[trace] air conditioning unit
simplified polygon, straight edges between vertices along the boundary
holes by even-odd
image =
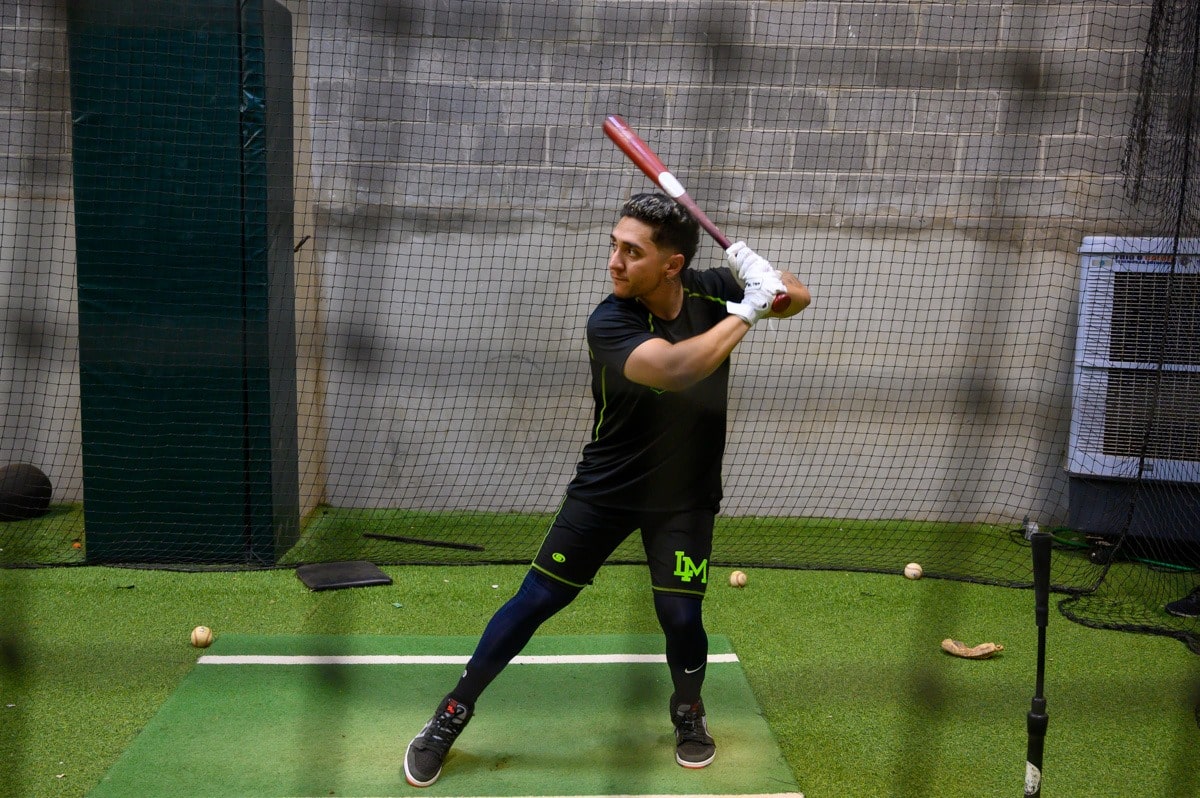
[[[1081,250],[1081,302],[1073,374],[1073,399],[1067,470],[1071,476],[1200,484],[1200,239],[1093,237],[1085,237]]]

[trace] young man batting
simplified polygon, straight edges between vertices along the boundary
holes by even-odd
[[[438,779],[448,751],[467,724],[484,689],[524,647],[541,624],[573,601],[620,543],[639,529],[650,570],[655,611],[664,633],[666,657],[674,689],[668,709],[675,729],[677,763],[688,768],[706,767],[716,755],[701,696],[709,647],[701,611],[715,518],[722,498],[721,465],[725,442],[730,353],[758,320],[768,316],[794,316],[811,302],[809,291],[799,279],[774,267],[739,241],[726,252],[730,266],[701,271],[688,268],[699,244],[699,226],[686,210],[664,194],[643,192],[626,201],[612,234],[608,267],[613,291],[592,313],[586,326],[595,408],[593,428],[562,506],[518,592],[490,619],[462,676],[406,750],[404,772],[409,785],[426,788]],[[770,310],[775,294],[785,292],[792,298],[787,311],[777,315]]]

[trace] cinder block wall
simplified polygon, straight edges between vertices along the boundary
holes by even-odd
[[[604,292],[603,244],[616,202],[645,183],[597,131],[605,113],[617,112],[654,130],[660,151],[725,228],[807,279],[817,300],[801,320],[761,334],[738,360],[726,511],[763,512],[752,486],[787,475],[774,509],[806,514],[881,517],[1062,519],[1066,511],[1063,459],[1068,431],[1077,248],[1082,234],[1135,230],[1119,189],[1119,165],[1149,11],[1149,3],[715,2],[603,0],[583,3],[431,2],[369,5],[308,4],[304,24],[310,69],[318,240],[324,244],[331,364],[369,340],[371,352],[394,353],[454,339],[456,324],[434,317],[412,332],[391,309],[350,297],[348,288],[400,267],[419,293],[423,275],[460,262],[459,253],[495,253],[493,271],[478,260],[472,278],[492,286],[514,278],[507,258],[565,245],[581,274],[564,280],[561,333],[524,345],[555,377],[509,385],[562,410],[552,432],[520,424],[525,406],[506,406],[467,376],[426,389],[399,363],[390,369],[395,388],[354,409],[340,404],[330,416],[331,501],[371,504],[416,487],[415,503],[469,502],[479,480],[498,485],[493,507],[527,509],[528,493],[505,495],[502,485],[546,481],[540,509],[553,508],[587,426],[581,322]],[[450,391],[460,409],[487,429],[456,444],[462,451],[423,454],[403,433]],[[462,471],[483,452],[538,446],[542,469]],[[465,230],[445,256],[412,234],[426,224]],[[521,276],[511,302],[487,310],[499,330],[519,326]],[[747,453],[775,432],[788,442],[764,458]],[[562,108],[595,127],[594,136],[564,126]],[[342,394],[353,379],[333,366],[328,390]],[[756,374],[775,387],[767,403],[756,394]],[[471,357],[448,344],[433,347],[448,359]],[[487,438],[496,429],[513,430],[514,438],[500,444]],[[793,354],[785,369],[775,362],[780,347]]]
[[[65,7],[59,0],[11,0],[0,4],[0,414],[0,465],[17,462],[34,463],[52,478],[55,501],[77,501],[83,497],[79,412],[77,315],[70,149],[70,126]]]
[[[552,509],[574,464],[589,415],[581,326],[605,290],[604,247],[615,204],[644,183],[597,131],[604,114],[615,111],[663,130],[661,152],[725,228],[807,279],[818,299],[801,321],[762,333],[738,360],[727,511],[761,511],[749,488],[769,469],[793,478],[777,510],[829,515],[1012,518],[1063,517],[1077,242],[1083,234],[1141,231],[1120,199],[1119,165],[1150,3],[836,2],[621,0],[578,2],[287,0],[296,22],[298,179],[297,237],[313,236],[299,254],[302,433],[307,503],[388,504],[403,490],[415,506],[452,503],[480,482],[495,485],[494,509]],[[13,0],[0,9],[0,109],[5,117],[0,278],[7,286],[1,379],[10,387],[0,457],[41,462],[69,498],[79,494],[64,0]],[[496,288],[486,321],[516,336],[539,300],[555,303],[542,334],[517,346],[535,367],[509,369],[503,385],[473,378],[472,370],[515,348],[464,347],[464,321],[422,293],[443,271],[467,264],[463,282]],[[437,411],[475,420],[455,452],[432,451],[412,440],[418,421]],[[513,262],[553,246],[573,253],[569,277],[513,268]],[[770,430],[784,430],[795,442],[767,459],[736,454]],[[781,389],[756,413],[743,412],[757,376],[769,373]],[[570,107],[595,123],[595,136],[565,126],[558,109]],[[890,489],[919,468],[924,476],[920,497]],[[786,370],[766,360],[770,347],[794,353]],[[504,485],[546,484],[542,493],[505,494]],[[916,333],[936,323],[942,344]],[[533,423],[550,406],[556,424]]]

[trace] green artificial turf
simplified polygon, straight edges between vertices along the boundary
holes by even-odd
[[[476,642],[475,636],[295,635],[223,635],[219,638],[91,794],[90,798],[225,798],[230,795],[281,798],[300,796],[387,796],[410,790],[398,783],[394,739],[422,727],[431,713],[430,694],[440,696],[457,677]],[[480,713],[446,762],[447,776],[422,795],[515,798],[542,795],[680,795],[770,795],[776,798],[801,798],[798,785],[763,717],[727,638],[712,635],[704,698],[711,714],[718,710],[722,765],[684,774],[673,758],[672,725],[665,720],[671,688],[662,662],[571,662],[581,655],[646,655],[662,660],[660,635],[537,635],[524,651],[542,662],[517,661],[488,688],[488,711]],[[577,704],[581,690],[588,693],[591,733],[579,734],[579,715],[562,709]],[[447,657],[455,662],[385,662],[380,659]],[[290,662],[233,662],[240,657],[284,658]],[[301,664],[304,657],[324,660]]]
[[[1029,585],[1031,556],[1019,530],[992,524],[901,520],[734,516],[719,515],[715,535],[719,542],[712,562],[724,565],[899,572],[907,561],[921,561],[927,574],[1014,586]],[[298,542],[279,554],[278,564],[289,567],[307,563],[353,560],[412,565],[524,564],[530,560],[554,519],[551,513],[432,511],[392,508],[345,508],[320,505],[305,517]],[[0,525],[0,566],[85,564],[87,545],[81,505],[56,505],[40,518]],[[1102,572],[1081,552],[1055,559],[1054,584],[1077,589],[1092,585]],[[610,562],[631,564],[645,561],[640,536],[632,535],[611,555]],[[240,563],[198,562],[189,567],[208,570],[238,568]]]
[[[1012,796],[1022,791],[1026,740],[1025,721],[1034,689],[1036,634],[1031,591],[932,579],[913,581],[886,574],[751,569],[749,586],[739,591],[724,584],[728,569],[713,568],[706,614],[709,630],[730,637],[756,698],[808,798]],[[220,634],[474,635],[519,585],[525,566],[386,567],[392,586],[311,593],[287,570],[227,573],[180,573],[107,568],[0,570],[0,797],[85,796],[194,666],[198,652],[187,643],[191,627],[204,623]],[[1050,613],[1045,693],[1049,714],[1043,795],[1200,796],[1199,657],[1169,638],[1089,629]],[[572,606],[542,627],[545,634],[656,633],[644,567],[609,566]],[[951,658],[938,648],[944,637],[1004,643],[1005,651],[988,661]],[[581,733],[587,733],[586,695],[582,697]],[[395,741],[397,770],[406,739]],[[397,774],[397,794],[411,793]]]

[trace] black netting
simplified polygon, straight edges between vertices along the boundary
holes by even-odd
[[[0,15],[0,111],[9,120],[1,143],[4,416],[0,461],[35,466],[54,486],[48,512],[0,523],[2,565],[104,562],[175,567],[263,567],[348,558],[388,563],[527,562],[559,503],[591,424],[584,321],[609,288],[605,264],[609,232],[622,199],[651,185],[600,131],[608,113],[628,119],[720,227],[809,283],[814,305],[795,319],[761,325],[735,353],[724,503],[714,558],[749,565],[896,571],[915,559],[932,575],[1008,584],[1031,582],[1025,518],[1056,534],[1055,586],[1089,594],[1068,609],[1083,621],[1195,636],[1197,622],[1163,610],[1196,586],[1198,450],[1194,164],[1196,15],[1191,3],[970,3],[588,2],[382,0],[129,3],[112,0],[49,1]],[[720,249],[705,239],[696,267],[722,265]]]

